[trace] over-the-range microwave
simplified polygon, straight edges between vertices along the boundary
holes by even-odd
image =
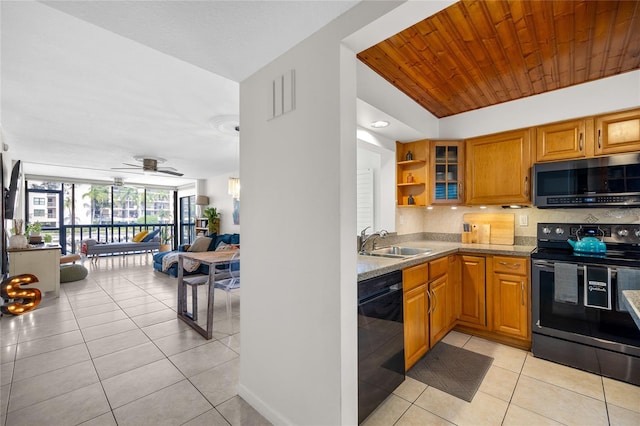
[[[640,153],[624,154],[586,159],[545,163],[536,163],[533,168],[533,183],[534,205],[540,208],[574,208],[597,207],[640,207]]]

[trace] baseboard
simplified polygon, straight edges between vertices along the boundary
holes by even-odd
[[[274,425],[293,425],[295,424],[279,412],[275,410],[243,385],[239,383],[238,388],[238,395],[241,397],[255,409],[264,417]]]
[[[531,339],[522,339],[505,336],[492,332],[462,325],[457,325],[454,329],[456,331],[480,337],[503,344],[528,351],[531,349]]]

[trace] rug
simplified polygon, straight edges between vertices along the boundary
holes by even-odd
[[[405,374],[406,375],[430,386],[434,387],[458,398],[471,402],[493,361],[493,358],[441,342],[439,342]]]

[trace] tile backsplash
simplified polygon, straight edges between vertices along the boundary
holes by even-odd
[[[504,209],[500,207],[488,207],[484,210],[477,207],[470,207],[458,206],[455,210],[445,206],[439,206],[429,210],[422,208],[396,208],[396,232],[400,235],[424,232],[431,233],[460,234],[462,230],[463,217],[464,213],[513,213],[515,217],[515,231],[516,243],[520,237],[535,237],[537,222],[561,222],[610,223],[640,223],[640,208],[620,209],[539,209],[534,207],[519,209]],[[521,226],[520,216],[526,216],[527,226]]]

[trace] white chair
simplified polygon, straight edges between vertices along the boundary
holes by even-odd
[[[240,254],[239,249],[233,256],[229,263],[229,272],[230,278],[218,280],[215,281],[214,288],[224,290],[226,293],[226,303],[227,317],[230,329],[232,332],[232,325],[231,321],[232,313],[231,299],[230,295],[231,291],[240,288]]]

